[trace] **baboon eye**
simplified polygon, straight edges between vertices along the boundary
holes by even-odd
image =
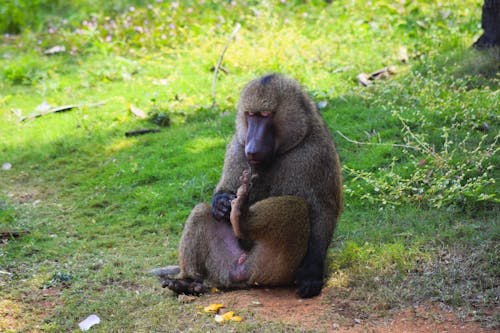
[[[263,117],[265,118],[270,116],[271,114],[271,112],[267,111],[263,111],[259,112],[246,112],[246,114],[248,117],[252,117],[256,116]]]

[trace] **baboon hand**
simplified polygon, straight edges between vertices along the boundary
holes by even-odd
[[[225,220],[229,220],[230,213],[231,209],[231,201],[237,196],[232,193],[216,193],[213,197],[211,202],[211,206],[212,214],[215,219],[220,221]]]
[[[323,270],[321,269],[322,265],[317,263],[316,265],[306,262],[306,264],[299,268],[295,276],[298,287],[297,291],[297,295],[302,298],[309,298],[314,297],[320,294],[322,290],[324,283],[323,278]]]

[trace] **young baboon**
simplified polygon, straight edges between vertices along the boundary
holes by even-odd
[[[298,283],[298,296],[303,297],[313,297],[321,292],[323,285],[325,257],[342,208],[342,186],[340,162],[330,134],[314,104],[297,82],[278,74],[270,74],[249,82],[243,89],[237,109],[236,122],[236,132],[227,148],[222,174],[211,202],[211,207],[205,204],[196,205],[189,217],[180,244],[181,280],[166,279],[166,284],[174,290],[196,290],[205,286],[199,281],[215,281],[223,286],[236,286],[239,280],[261,282],[247,277],[253,274],[269,274],[261,281],[284,282],[272,275],[277,264],[256,255],[254,260],[262,266],[253,268],[245,257],[252,242],[257,244],[261,236],[271,246],[279,248],[287,241],[301,242],[306,225],[310,226],[306,253],[298,268],[283,260],[283,265],[296,271],[294,280]],[[270,218],[258,221],[263,222],[258,234],[254,233],[253,224],[258,224],[251,218],[241,220],[234,230],[251,239],[243,248],[235,235],[230,224],[231,202],[235,197],[240,184],[240,174],[249,167],[255,175],[246,199],[250,210],[261,211]],[[303,210],[295,211],[301,205],[292,201],[297,199],[276,199],[284,196],[291,196],[300,198],[310,205],[308,218],[298,218]],[[285,228],[288,233],[283,236],[272,228]],[[168,277],[170,271],[155,271],[159,276]],[[276,211],[283,213],[290,211],[286,216],[280,216]],[[237,265],[241,258],[247,265]]]
[[[255,285],[273,286],[278,285],[290,285],[293,281],[295,272],[306,252],[310,229],[309,218],[309,205],[303,198],[292,196],[271,197],[258,202],[248,208],[248,196],[251,186],[251,173],[245,170],[240,178],[241,184],[236,197],[232,202],[231,225],[214,219],[209,205],[199,204],[193,210],[187,221],[179,246],[179,267],[171,266],[152,272],[162,278],[162,285],[178,293],[197,294],[204,292],[210,287],[233,288]],[[249,251],[242,250],[238,239],[252,240],[253,245]]]

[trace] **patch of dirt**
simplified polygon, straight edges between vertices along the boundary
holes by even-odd
[[[32,327],[33,323],[40,324],[45,319],[49,317],[55,312],[55,308],[62,304],[60,297],[61,291],[57,288],[50,288],[46,289],[39,289],[28,292],[22,297],[22,301],[7,299],[0,300],[0,332],[11,332],[40,331]]]
[[[242,290],[220,293],[209,294],[196,300],[200,305],[206,306],[213,303],[221,303],[229,310],[237,312],[241,310],[250,311],[263,320],[293,325],[306,330],[349,333],[356,332],[385,333],[426,332],[446,332],[450,333],[459,332],[497,332],[496,330],[484,328],[477,322],[471,320],[461,321],[453,313],[434,303],[429,303],[401,310],[385,311],[385,313],[374,311],[373,315],[368,316],[353,309],[358,305],[341,297],[333,297],[331,290],[325,289],[320,296],[310,299],[299,299],[295,294],[295,289],[291,288],[258,289]]]

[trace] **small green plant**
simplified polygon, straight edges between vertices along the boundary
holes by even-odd
[[[162,127],[166,127],[170,126],[171,122],[171,118],[169,114],[165,112],[155,109],[154,109],[149,113],[150,121],[157,125]]]
[[[400,132],[403,144],[393,144],[394,148],[401,149],[401,155],[394,155],[388,165],[380,167],[375,171],[357,169],[344,165],[344,170],[352,180],[344,189],[349,196],[356,196],[371,203],[381,204],[381,209],[408,204],[426,207],[456,207],[460,208],[469,207],[482,202],[500,203],[495,185],[495,165],[500,148],[498,144],[500,134],[490,133],[483,134],[478,126],[482,121],[480,116],[468,110],[460,110],[446,116],[446,125],[435,124],[442,121],[433,114],[414,111],[409,119],[403,116],[402,108],[396,108],[390,114],[401,123]],[[496,116],[489,121],[497,122]],[[381,142],[374,145],[386,145]],[[420,133],[416,132],[417,127]]]
[[[339,253],[335,255],[330,265],[331,270],[335,272],[344,271],[356,275],[362,274],[382,276],[389,276],[409,271],[414,265],[415,260],[420,254],[419,252],[409,251],[401,242],[389,243],[379,246],[373,244],[367,243],[360,246],[354,242],[348,241]]]
[[[32,54],[33,55],[27,55],[23,57],[12,60],[7,65],[2,68],[0,73],[4,80],[14,85],[32,85],[42,80],[47,77],[47,73],[44,65],[41,61],[37,59],[37,56]]]
[[[1,201],[0,202],[0,232],[3,226],[4,227],[5,227],[11,224],[15,221],[16,213],[13,207]]]
[[[45,289],[58,286],[60,287],[64,287],[66,288],[70,286],[74,280],[74,276],[71,273],[63,271],[58,271],[60,272],[55,272],[50,280],[45,283],[44,282],[43,288]]]

